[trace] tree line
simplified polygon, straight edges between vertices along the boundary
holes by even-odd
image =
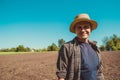
[[[58,42],[58,46],[54,43],[53,43],[46,48],[40,49],[32,49],[28,47],[24,47],[23,45],[19,45],[15,48],[12,48],[0,49],[0,52],[35,52],[48,51],[58,51],[61,46],[65,43],[65,40],[63,39],[59,39]],[[99,47],[101,51],[115,51],[120,50],[120,37],[116,36],[118,35],[113,34],[113,36],[107,37],[106,36],[103,40],[103,44]]]
[[[114,35],[110,37],[106,37],[103,39],[103,43],[100,47],[100,50],[103,51],[115,51],[120,50],[120,36],[119,38],[116,34],[112,34]]]
[[[65,40],[63,39],[59,39],[58,42],[58,46],[54,43],[53,43],[46,48],[40,49],[32,49],[28,47],[24,47],[24,45],[19,45],[15,48],[10,48],[0,49],[0,52],[35,52],[48,51],[58,51],[61,46],[65,43]]]

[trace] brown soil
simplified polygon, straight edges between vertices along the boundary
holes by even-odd
[[[56,76],[55,74],[56,70],[56,66],[57,52],[45,52],[47,53],[43,53],[39,54],[38,53],[28,54],[22,54],[6,55],[0,55],[0,80],[56,80]],[[102,52],[102,56],[104,68],[104,72],[105,78],[107,80],[120,80],[120,52]]]
[[[109,52],[102,52],[102,56],[104,71],[105,79],[108,80],[120,80],[120,51],[115,52],[113,51]]]

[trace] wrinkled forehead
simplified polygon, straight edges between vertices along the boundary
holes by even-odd
[[[91,23],[87,21],[83,21],[76,23],[75,26],[80,25],[87,25],[91,26]]]

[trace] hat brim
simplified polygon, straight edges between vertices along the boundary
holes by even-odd
[[[97,28],[97,24],[98,25],[96,21],[92,20],[82,19],[78,19],[74,21],[73,21],[70,26],[70,31],[74,33],[75,33],[75,29],[74,31],[75,28],[74,28],[76,24],[76,23],[84,21],[86,21],[90,23],[91,23],[92,27],[91,29],[93,30]]]

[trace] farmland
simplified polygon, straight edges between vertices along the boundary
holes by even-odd
[[[56,80],[56,76],[55,74],[56,70],[56,66],[55,66],[56,64],[57,54],[58,56],[57,52],[46,52],[42,53],[34,53],[28,54],[30,53],[22,54],[14,54],[16,53],[12,54],[0,55],[0,80]],[[103,52],[101,53],[103,61],[104,72],[105,78],[107,80],[120,80],[120,51],[114,52],[110,51],[112,52]]]

